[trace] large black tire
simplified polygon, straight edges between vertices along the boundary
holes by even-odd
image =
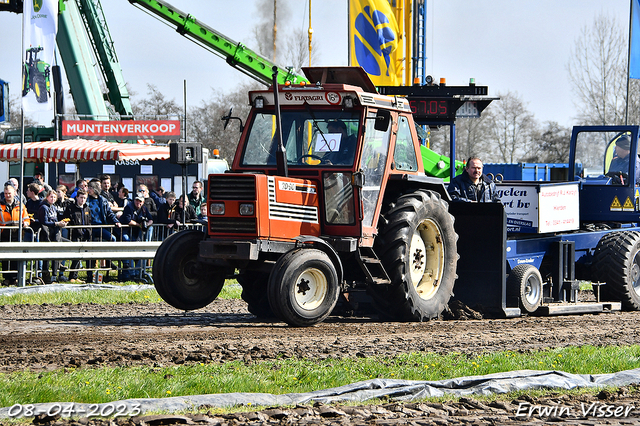
[[[275,316],[293,326],[310,326],[321,322],[329,316],[337,303],[340,291],[338,279],[336,270],[328,255],[321,250],[305,248],[299,248],[291,251],[282,256],[276,263],[269,276],[268,291],[269,304]]]
[[[38,103],[46,103],[48,100],[48,94],[46,86],[46,81],[44,75],[40,74],[36,74],[34,77],[34,91]]]
[[[242,286],[242,292],[241,297],[247,304],[248,311],[259,318],[273,318],[274,314],[269,304],[268,293],[268,289],[269,273],[259,270],[246,269],[241,271],[237,278],[238,283]]]
[[[28,75],[29,71],[26,65],[23,67],[22,80],[22,95],[23,97],[27,95],[30,89],[29,84],[29,80]]]
[[[212,269],[197,261],[200,241],[204,238],[204,233],[196,230],[180,231],[166,239],[161,245],[154,258],[153,269],[154,284],[159,295],[170,305],[181,310],[195,310],[206,306],[218,296],[224,285],[226,274],[224,269]]]
[[[506,292],[508,300],[517,298],[520,308],[527,313],[532,313],[536,311],[542,302],[543,290],[543,281],[540,272],[535,266],[527,264],[521,264],[514,267],[509,274],[506,285]]]
[[[640,310],[640,232],[634,231],[621,231],[610,233],[601,238],[594,252],[592,267],[593,275],[593,281],[604,282],[607,284],[600,287],[601,299],[605,301],[620,301],[625,310]]]
[[[448,206],[436,192],[424,190],[419,190],[400,197],[383,215],[380,220],[379,232],[374,247],[391,280],[391,285],[387,287],[371,285],[370,290],[375,301],[375,305],[382,315],[403,321],[422,321],[437,318],[445,310],[452,295],[455,281],[458,256],[457,251],[457,235],[453,227],[454,219],[448,212]]]

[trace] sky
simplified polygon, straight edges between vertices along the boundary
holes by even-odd
[[[425,0],[427,4],[427,71],[437,81],[443,76],[449,85],[467,85],[470,78],[475,78],[476,84],[489,86],[489,95],[495,96],[499,93],[516,92],[539,121],[555,121],[567,127],[575,124],[576,109],[566,67],[576,40],[585,26],[590,26],[597,15],[604,13],[615,19],[627,33],[630,0]],[[220,58],[180,35],[173,29],[124,0],[102,0],[102,6],[125,80],[134,99],[147,96],[147,84],[153,84],[167,97],[182,105],[185,79],[187,106],[195,106],[211,98],[213,92],[231,92],[239,83],[252,81]],[[169,0],[172,5],[234,40],[257,50],[253,31],[264,17],[258,8],[258,0]],[[311,0],[313,37],[318,46],[319,59],[315,66],[348,65],[348,0]],[[20,92],[21,34],[21,15],[0,11],[0,79],[10,82],[13,96]],[[285,4],[289,11],[285,24],[278,28],[279,34],[285,34],[297,29],[308,31],[308,0],[278,0],[278,9],[284,12]],[[41,114],[35,119],[44,125],[48,125],[52,117]]]

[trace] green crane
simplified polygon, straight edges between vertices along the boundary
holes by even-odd
[[[177,32],[224,59],[230,65],[249,76],[266,85],[270,85],[272,80],[272,68],[275,64],[242,44],[234,41],[203,23],[200,22],[191,15],[177,9],[168,3],[160,0],[128,0],[134,5],[148,12],[162,21],[176,28]],[[278,68],[278,84],[284,84],[287,80],[294,84],[308,81],[305,77],[294,73],[291,69]]]

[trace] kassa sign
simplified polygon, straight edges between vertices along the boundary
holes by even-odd
[[[149,138],[164,139],[179,137],[181,136],[180,120],[147,120],[141,121],[137,120],[113,121],[72,120],[62,120],[62,138],[74,138],[78,137],[88,139],[95,139],[96,137],[102,139],[145,139]]]

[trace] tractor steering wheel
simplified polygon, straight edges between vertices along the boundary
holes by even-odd
[[[321,162],[322,164],[324,161],[325,160],[321,157],[317,155],[313,154],[305,154],[301,156],[300,156],[297,161],[300,164],[302,164],[302,160],[305,158],[310,158],[315,159]]]
[[[617,185],[621,185],[623,181],[619,178],[623,177],[621,178],[626,181],[628,181],[628,174],[623,172],[617,171],[609,171],[605,176],[612,178],[612,184]]]

